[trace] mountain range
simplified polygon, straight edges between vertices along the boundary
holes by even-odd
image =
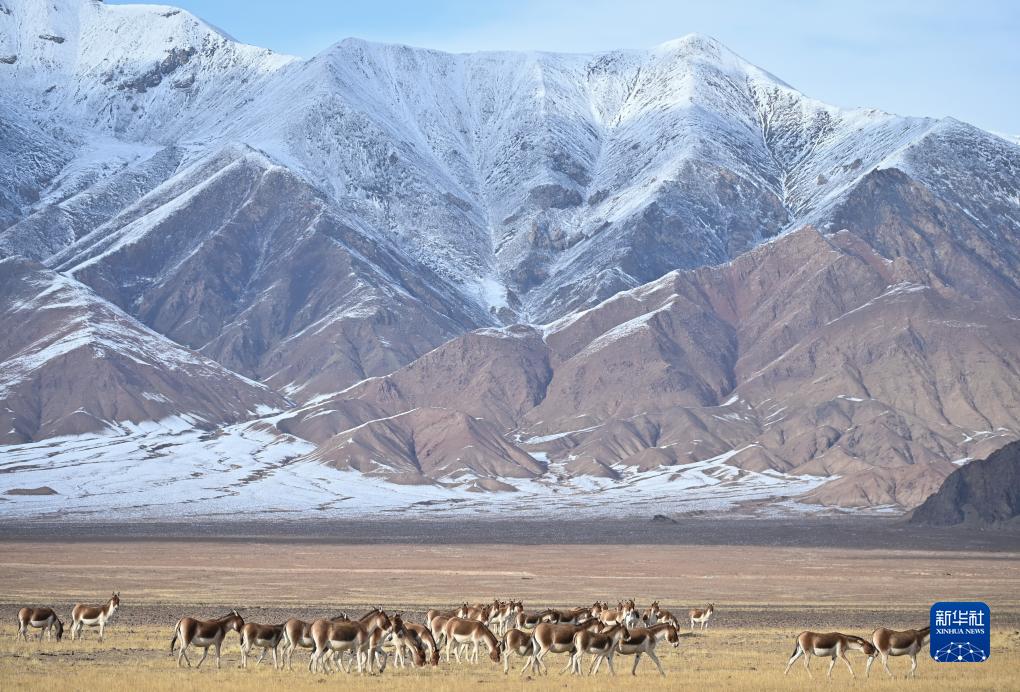
[[[0,500],[0,513],[41,513],[94,509],[75,481],[94,450],[120,440],[97,482],[111,510],[142,507],[170,485],[199,512],[212,501],[180,480],[191,434],[221,446],[215,456],[248,470],[218,489],[232,496],[257,477],[253,506],[285,504],[288,511],[372,512],[376,485],[411,504],[478,496],[494,507],[555,507],[557,495],[596,508],[612,495],[615,511],[648,511],[651,502],[691,509],[741,506],[901,511],[922,503],[955,468],[1020,436],[1020,145],[962,122],[831,106],[812,99],[706,36],[692,35],[652,48],[581,55],[501,52],[458,54],[348,39],[307,60],[243,44],[181,9],[151,5],[107,5],[94,0],[0,1],[0,312],[11,327],[0,338],[0,475],[14,491],[43,484],[57,495],[16,493]],[[148,459],[134,486],[108,476]],[[288,504],[287,487],[319,488]]]

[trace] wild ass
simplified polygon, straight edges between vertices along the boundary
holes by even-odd
[[[473,650],[467,658],[473,663],[479,663],[479,646],[482,642],[487,646],[491,660],[497,664],[500,660],[500,649],[499,642],[489,629],[480,621],[457,618],[451,618],[443,626],[443,637],[446,643],[446,661],[450,662],[451,650],[459,663],[461,662],[460,647],[466,644],[473,644]]]
[[[632,675],[636,675],[636,670],[642,655],[647,654],[656,665],[660,674],[665,677],[665,672],[655,651],[657,643],[664,639],[676,649],[679,645],[679,635],[676,627],[669,623],[660,623],[650,627],[629,630],[628,636],[617,645],[617,653],[625,655],[634,655],[635,659],[632,669]]]
[[[530,613],[522,612],[517,613],[512,624],[519,629],[533,629],[539,624],[543,622],[559,622],[560,615],[558,611],[551,609]]]
[[[369,672],[372,672],[374,664],[378,661],[379,665],[379,672],[384,672],[386,665],[387,655],[383,648],[394,630],[394,624],[390,617],[379,607],[374,607],[358,620],[365,628],[368,633],[369,637],[365,652],[368,660]]]
[[[510,600],[506,602],[495,601],[493,612],[490,617],[490,628],[499,636],[503,636],[510,630],[515,619],[518,613],[524,612],[523,602]]]
[[[405,662],[404,649],[410,651],[413,657],[415,666],[420,667],[425,665],[425,657],[424,644],[414,631],[405,626],[400,613],[391,616],[392,627],[389,639],[394,645],[394,666],[404,667]]]
[[[504,673],[508,675],[512,656],[517,655],[525,658],[525,664],[521,671],[522,675],[532,664],[532,659],[535,651],[534,642],[532,635],[516,628],[512,628],[504,634],[500,644],[503,655]]]
[[[630,613],[635,612],[634,600],[620,601],[615,609],[600,608],[596,617],[604,624],[610,626],[623,623]]]
[[[72,640],[83,638],[83,630],[86,626],[99,628],[99,641],[103,642],[106,624],[120,605],[119,593],[115,592],[111,596],[107,603],[102,606],[91,606],[79,603],[75,605],[72,611]]]
[[[293,617],[284,624],[284,633],[282,642],[283,646],[284,664],[288,669],[292,670],[292,654],[297,646],[307,649],[314,649],[315,645],[310,633],[311,623]],[[330,620],[334,621],[346,621],[350,619],[346,613],[342,613]]]
[[[838,656],[846,663],[852,677],[856,677],[846,654],[850,650],[861,651],[870,657],[874,657],[876,653],[875,647],[869,642],[860,637],[835,632],[829,633],[818,633],[806,631],[799,634],[796,640],[795,647],[783,675],[788,673],[790,668],[797,659],[804,655],[804,666],[810,677],[814,677],[809,668],[809,660],[812,655],[820,657],[830,657],[831,661],[827,673],[827,677],[831,677],[831,672]]]
[[[187,647],[194,645],[204,650],[203,656],[196,667],[200,667],[208,655],[209,647],[214,647],[217,660],[217,668],[221,668],[221,647],[226,635],[230,631],[240,632],[245,623],[239,614],[234,609],[230,613],[214,620],[205,621],[187,617],[180,619],[175,627],[173,636],[170,643],[170,652],[172,656],[176,642],[180,639],[181,645],[177,658],[178,666],[182,668],[182,661],[187,661],[189,668],[191,663],[186,654]]]
[[[571,657],[562,672],[569,670],[572,664],[572,658],[575,634],[583,630],[592,629],[600,625],[599,620],[592,618],[579,625],[560,623],[554,623],[544,622],[537,625],[533,633],[533,642],[534,652],[530,667],[538,672],[549,672],[542,659],[549,653],[570,653]]]
[[[19,628],[17,636],[23,638],[27,643],[28,639],[28,627],[40,629],[39,640],[41,641],[45,632],[48,639],[52,640],[55,635],[57,641],[61,641],[63,634],[63,625],[53,609],[46,607],[39,607],[35,608],[25,607],[19,610],[18,616]]]
[[[332,659],[336,655],[340,667],[349,672],[343,665],[342,654],[348,651],[354,658],[359,674],[363,674],[366,662],[371,666],[371,636],[365,625],[358,621],[337,621],[318,619],[311,624],[310,633],[316,647],[309,660],[309,672],[329,672]]]
[[[571,623],[576,624],[582,620],[587,620],[590,616],[590,609],[582,607],[563,610],[559,609],[549,609],[547,612],[551,614],[555,614],[555,617],[549,617],[546,621],[562,623]]]
[[[645,626],[649,626],[661,623],[667,623],[671,624],[679,630],[680,626],[679,621],[671,612],[660,607],[659,602],[655,600],[650,607],[645,610],[640,618],[645,622]]]
[[[286,633],[286,623],[278,625],[269,625],[248,622],[241,628],[241,668],[247,668],[247,659],[251,652],[252,648],[257,647],[263,650],[255,665],[260,664],[268,651],[272,650],[274,670],[279,668],[278,657],[278,648]]]
[[[581,660],[584,653],[592,654],[592,660],[589,670],[590,675],[596,674],[602,660],[606,660],[611,674],[615,676],[615,672],[612,662],[618,646],[629,634],[626,626],[622,624],[617,624],[601,632],[594,632],[590,630],[581,630],[574,635],[574,651],[572,663],[574,674],[581,675]]]
[[[704,630],[707,626],[710,619],[714,613],[714,604],[710,603],[705,609],[690,609],[689,614],[691,625],[691,630],[693,630],[696,623],[701,625],[700,629]]]
[[[888,665],[888,656],[909,656],[911,660],[911,668],[907,676],[914,676],[917,666],[916,655],[929,643],[930,635],[930,625],[922,628],[902,631],[897,631],[884,628],[877,628],[872,635],[872,642],[877,651],[881,655],[884,668],[890,677],[894,677]],[[866,667],[866,678],[870,673],[870,669],[875,657],[870,655]]]
[[[335,621],[323,619],[316,619],[310,626],[309,632],[313,641],[314,647],[309,659],[308,668],[310,672],[331,672],[330,663],[334,653],[351,652],[355,658],[359,674],[363,671],[363,660],[361,654],[363,643],[367,642],[368,636],[367,632],[362,624],[356,621]]]
[[[416,638],[428,663],[433,666],[437,666],[439,662],[439,648],[430,630],[426,627],[416,623],[404,622],[404,627],[412,638],[412,642]]]

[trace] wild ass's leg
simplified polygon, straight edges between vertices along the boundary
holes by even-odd
[[[883,652],[882,655],[883,663],[884,667],[890,678],[893,678],[894,676],[888,665],[889,656],[888,652]]]
[[[178,655],[178,667],[182,667],[181,664],[182,659],[188,663],[188,667],[192,667],[190,660],[186,655],[186,651],[188,647],[188,643],[184,642],[182,638],[182,643],[181,648]]]
[[[852,679],[856,677],[851,664],[846,654],[846,649],[839,652],[840,658],[845,662],[851,674]]]
[[[803,655],[804,651],[798,643],[796,647],[795,651],[790,658],[787,666],[783,675],[788,674],[790,668],[799,657]]]
[[[649,650],[647,653],[656,665],[660,674],[665,678],[666,675],[661,665],[661,663],[654,650]]]

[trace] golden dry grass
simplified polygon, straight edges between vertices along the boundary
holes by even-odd
[[[295,690],[341,685],[359,690],[466,689],[507,686],[524,689],[814,689],[821,687],[875,689],[1017,689],[1015,671],[1020,669],[1020,636],[1013,627],[1020,619],[1020,555],[1011,551],[994,553],[848,549],[699,546],[650,546],[332,545],[228,540],[207,542],[163,541],[21,542],[0,540],[0,689],[118,690],[267,689],[283,684]],[[628,676],[630,659],[619,658],[618,676],[576,679],[555,674],[566,657],[550,657],[551,676],[526,680],[493,664],[408,671],[387,670],[383,676],[312,675],[306,671],[307,653],[295,658],[296,671],[239,670],[238,638],[231,633],[220,672],[207,660],[202,670],[178,670],[167,652],[173,622],[182,615],[209,616],[233,606],[274,623],[298,607],[321,614],[378,603],[388,608],[420,612],[430,605],[448,606],[466,600],[488,600],[495,596],[523,598],[528,606],[567,605],[634,596],[642,605],[657,597],[676,612],[714,599],[720,610],[712,628],[702,635],[684,636],[679,650],[660,649],[669,678],[659,678],[650,660],[642,661],[637,678]],[[988,601],[997,623],[991,660],[980,664],[937,664],[922,654],[917,681],[902,679],[909,665],[905,659],[892,659],[899,679],[891,681],[876,667],[870,680],[851,680],[842,662],[834,670],[831,686],[823,680],[828,661],[814,660],[815,678],[809,679],[799,662],[786,678],[782,674],[798,630],[834,628],[865,635],[875,626],[911,627],[926,616],[928,604],[947,597]],[[109,629],[107,642],[24,643],[15,641],[13,616],[19,604],[54,604],[65,619],[74,600],[100,601],[112,590],[120,590],[125,603]],[[857,673],[863,674],[864,656],[851,654]]]
[[[775,629],[719,629],[683,638],[679,650],[659,649],[668,677],[660,678],[649,660],[642,660],[636,677],[629,676],[630,657],[617,657],[617,677],[611,678],[604,669],[597,677],[573,678],[556,673],[565,661],[565,656],[549,656],[551,674],[540,678],[520,678],[515,671],[505,677],[500,667],[488,661],[475,665],[441,664],[438,669],[400,670],[389,667],[384,675],[316,675],[306,671],[307,654],[295,655],[295,671],[276,671],[264,664],[256,669],[238,669],[239,656],[236,635],[231,635],[224,649],[223,668],[216,671],[212,657],[198,670],[177,668],[167,652],[168,630],[145,625],[131,630],[112,628],[108,642],[15,643],[8,630],[0,649],[0,687],[6,689],[113,690],[178,690],[213,686],[219,690],[269,689],[285,684],[288,690],[323,689],[325,685],[342,684],[346,689],[403,691],[421,688],[459,690],[507,686],[530,690],[617,689],[628,690],[725,689],[741,690],[804,689],[951,689],[1016,690],[1016,672],[1020,663],[1020,634],[995,632],[992,657],[982,664],[936,664],[925,655],[919,656],[919,676],[915,681],[902,678],[910,666],[907,659],[891,659],[891,666],[898,677],[890,681],[877,662],[870,679],[863,679],[865,657],[858,653],[850,655],[859,678],[853,681],[842,662],[834,670],[831,684],[823,678],[829,661],[813,659],[813,680],[798,661],[787,677],[782,674],[794,640],[789,632]]]

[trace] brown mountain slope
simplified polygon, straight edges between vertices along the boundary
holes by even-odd
[[[248,147],[231,147],[185,170],[58,255],[51,262],[166,336],[299,400],[343,388],[367,377],[388,373],[464,331],[488,323],[484,315],[472,315],[452,300],[442,281],[380,240],[345,222],[313,187]]]
[[[825,236],[809,228],[788,235],[721,266],[671,274],[545,328],[543,340],[521,326],[512,340],[482,331],[461,337],[389,376],[374,379],[281,422],[281,427],[297,434],[314,428],[318,442],[340,430],[419,407],[440,405],[494,420],[518,446],[574,473],[614,477],[628,470],[690,464],[740,449],[728,464],[750,471],[819,476],[832,480],[805,496],[805,501],[838,506],[917,505],[953,470],[952,460],[974,454],[1020,429],[1020,322],[1002,317],[902,258],[883,257],[847,231]],[[1001,306],[1011,299],[1008,284],[998,284]],[[543,383],[546,362],[551,376]]]
[[[340,469],[353,469],[369,475],[380,475],[393,482],[408,483],[425,483],[440,480],[529,478],[542,474],[546,468],[529,455],[504,439],[501,428],[491,422],[472,417],[462,412],[436,408],[418,409],[365,423],[352,429],[341,431],[320,445],[310,457]]]
[[[85,287],[34,262],[15,257],[0,261],[0,319],[6,327],[0,335],[0,359],[5,363],[0,376],[0,443],[20,443],[49,437],[99,431],[119,423],[157,421],[178,416],[202,428],[249,418],[261,410],[285,407],[283,398],[257,383],[245,379],[155,333],[93,294]]]

